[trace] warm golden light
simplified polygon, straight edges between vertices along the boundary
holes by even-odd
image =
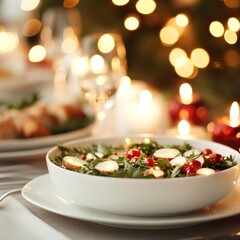
[[[79,0],[64,0],[63,5],[64,7],[68,8],[72,8],[76,6],[77,6],[77,5],[79,2]]]
[[[181,137],[185,137],[189,135],[190,133],[191,128],[190,127],[190,123],[189,125],[188,121],[184,120],[181,120],[178,125],[178,132]]]
[[[8,52],[13,50],[16,49],[19,43],[19,39],[17,34],[12,32],[10,32],[0,31],[0,52]]]
[[[240,120],[239,107],[238,103],[235,101],[234,101],[231,106],[230,111],[230,126],[235,127],[239,125],[240,124]]]
[[[138,0],[136,4],[136,8],[138,12],[145,15],[150,14],[155,10],[156,6],[156,4],[154,0]]]
[[[184,83],[180,86],[179,91],[179,93],[181,101],[184,104],[191,104],[193,99],[192,88],[190,85],[191,84],[185,83]]]
[[[25,11],[31,11],[37,7],[39,5],[40,1],[41,0],[30,0],[32,1],[26,0],[22,0],[21,3],[21,9]]]
[[[238,38],[236,32],[230,30],[226,30],[224,34],[224,38],[227,43],[231,45],[235,44],[237,42]]]
[[[184,14],[178,14],[175,19],[176,22],[179,27],[186,27],[187,26],[189,21],[187,16]]]
[[[121,67],[121,63],[119,58],[117,57],[113,57],[111,61],[111,66],[114,72],[115,71],[120,71]]]
[[[97,76],[96,80],[96,84],[99,86],[103,86],[106,82],[107,78],[106,80],[106,77],[102,76]]]
[[[171,45],[175,44],[178,40],[179,38],[179,34],[177,30],[173,27],[169,26],[165,26],[167,27],[162,28],[159,35],[160,37],[160,39],[164,46],[165,45]]]
[[[205,50],[201,48],[197,48],[193,50],[191,54],[191,60],[195,66],[199,68],[203,68],[207,67],[207,66],[209,63],[210,59],[209,55],[206,50]]]
[[[62,52],[66,53],[70,53],[76,50],[78,46],[78,42],[77,39],[71,37],[64,39],[64,40],[61,47]]]
[[[189,58],[186,58],[183,64],[184,65],[179,66],[175,66],[175,70],[178,75],[182,77],[187,78],[191,77],[194,72],[194,66],[192,62]]]
[[[224,0],[224,3],[227,7],[232,8],[236,8],[240,7],[240,3],[239,0]]]
[[[223,36],[224,32],[224,28],[221,22],[217,21],[213,21],[210,25],[209,30],[211,34],[215,37],[219,37]]]
[[[72,73],[76,76],[80,76],[86,74],[86,73],[88,70],[88,58],[86,57],[81,57],[77,56],[72,60],[71,69]]]
[[[140,22],[139,24],[139,20],[137,16],[132,15],[130,16],[129,16],[125,19],[124,24],[125,28],[130,31],[132,31],[136,30],[139,26]]]
[[[131,79],[127,76],[123,76],[120,81],[119,86],[119,88],[117,92],[117,95],[124,98],[125,97],[128,92],[129,94],[129,92],[131,88]]]
[[[170,62],[174,67],[181,66],[183,65],[187,57],[187,55],[185,51],[183,49],[179,48],[175,48],[173,49],[172,49],[169,55],[169,60]]]
[[[74,32],[74,30],[70,27],[66,27],[64,30],[63,35],[64,39],[62,44],[61,47],[62,52],[63,52],[67,54],[72,52],[76,50],[78,46],[78,39]]]
[[[98,41],[97,46],[98,44],[98,50],[99,48],[100,52],[104,53],[108,53],[112,51],[113,50],[115,46],[115,42],[113,38],[110,34],[105,34],[101,36]]]
[[[41,25],[41,21],[35,18],[33,18],[28,20],[24,23],[24,24],[23,28],[22,33],[24,36],[28,37],[36,35],[40,32],[42,24]]]
[[[238,19],[233,17],[232,17],[228,19],[228,28],[232,31],[236,32],[239,31],[240,27],[240,23]]]
[[[111,2],[117,6],[122,6],[126,5],[129,1],[130,0],[112,0],[113,1]]]
[[[28,57],[30,62],[39,62],[43,60],[46,56],[46,51],[44,47],[40,45],[36,45],[32,47],[29,52]]]
[[[104,60],[102,56],[98,55],[95,55],[91,57],[90,62],[91,67],[92,71],[93,72],[97,74],[98,73],[99,73],[103,72],[104,68]]]

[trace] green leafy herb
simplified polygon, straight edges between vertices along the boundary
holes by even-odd
[[[24,98],[19,101],[15,102],[10,102],[0,101],[0,105],[5,107],[9,109],[22,109],[27,107],[30,106],[35,103],[40,99],[40,95],[37,93],[33,93],[33,94],[25,96]]]

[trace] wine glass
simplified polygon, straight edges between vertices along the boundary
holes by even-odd
[[[49,8],[43,13],[42,20],[42,28],[40,36],[40,44],[45,48],[46,52],[46,58],[51,64],[54,75],[53,85],[55,92],[60,91],[65,89],[67,83],[67,79],[68,73],[73,56],[74,57],[79,46],[81,34],[81,16],[79,10],[74,8],[68,9],[60,6],[56,7]]]
[[[114,100],[121,78],[126,75],[126,53],[123,41],[120,35],[115,33],[97,33],[93,34],[87,35],[81,40],[81,57],[79,65],[80,74],[79,77],[79,84],[82,95],[93,109],[95,114],[96,124],[93,134],[98,135],[99,133],[103,133],[101,128],[102,122],[105,117],[105,112],[114,104]]]

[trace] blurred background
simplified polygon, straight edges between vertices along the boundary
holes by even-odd
[[[0,61],[1,65],[0,74],[5,75],[9,74],[4,65],[11,66],[6,61],[8,55],[14,54],[14,59],[9,60],[15,71],[21,72],[25,61],[29,64],[45,66],[49,64],[46,53],[33,47],[43,45],[41,38],[46,16],[49,9],[60,7],[71,10],[78,10],[80,16],[73,11],[71,15],[72,21],[78,22],[79,29],[78,38],[82,38],[86,34],[98,32],[115,32],[121,34],[125,43],[127,56],[128,74],[130,78],[149,83],[155,89],[163,93],[170,98],[176,95],[181,84],[185,82],[191,84],[194,92],[198,93],[208,106],[212,116],[228,111],[231,102],[240,100],[240,47],[239,43],[240,15],[240,0],[213,0],[209,1],[199,0],[87,0],[0,0]],[[74,40],[68,44],[74,49]],[[63,21],[61,14],[57,22]],[[9,39],[7,47],[5,38]]]

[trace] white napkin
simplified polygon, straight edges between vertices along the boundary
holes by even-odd
[[[64,240],[70,240],[68,238],[41,220],[33,214],[25,207],[15,199],[11,197],[6,197],[0,205],[0,239],[9,240],[17,239],[20,240],[24,239],[25,240],[47,240],[51,239]]]

